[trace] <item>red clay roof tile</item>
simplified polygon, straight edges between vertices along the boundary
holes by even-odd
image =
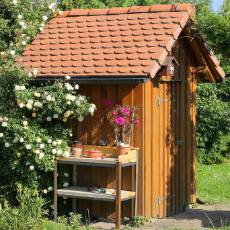
[[[179,4],[175,5],[134,6],[127,8],[95,9],[86,10],[84,9],[78,9],[64,12],[49,21],[42,33],[38,34],[34,41],[24,51],[22,58],[25,67],[29,69],[37,67],[39,72],[37,76],[63,76],[66,74],[76,76],[100,76],[117,75],[154,76],[160,68],[160,66],[172,48],[182,29],[188,21],[190,15],[194,13],[194,7],[190,4]]]

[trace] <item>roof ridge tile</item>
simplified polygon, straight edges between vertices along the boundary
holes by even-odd
[[[125,7],[117,7],[101,9],[75,9],[63,12],[57,16],[55,16],[61,18],[68,17],[87,16],[108,15],[128,14],[145,13],[167,12],[186,12],[190,15],[193,16],[195,13],[195,7],[193,4],[189,3],[182,3],[178,4],[156,4],[148,6],[134,6],[123,8]]]

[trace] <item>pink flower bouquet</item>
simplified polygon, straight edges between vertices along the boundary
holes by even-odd
[[[138,125],[140,123],[136,113],[136,109],[129,106],[122,106],[118,105],[114,107],[114,109],[108,114],[108,118],[110,122],[110,124],[114,127],[116,138],[116,144],[119,146],[130,146],[132,130],[134,125]]]

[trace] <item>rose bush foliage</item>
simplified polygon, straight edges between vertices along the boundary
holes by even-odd
[[[15,201],[16,184],[20,183],[25,186],[38,189],[45,195],[53,190],[52,183],[52,176],[51,172],[54,167],[54,161],[56,157],[69,155],[69,144],[72,135],[72,131],[67,124],[70,119],[75,119],[79,122],[83,121],[86,116],[92,115],[95,109],[95,105],[90,103],[88,98],[78,93],[79,85],[72,82],[70,77],[66,75],[65,79],[49,82],[38,83],[34,81],[38,70],[33,68],[29,73],[25,71],[17,64],[15,64],[15,58],[19,59],[24,46],[31,42],[36,33],[42,30],[48,18],[57,13],[56,3],[52,1],[29,1],[25,0],[17,1],[8,1],[4,0],[0,2],[1,16],[0,26],[4,26],[12,31],[0,34],[1,38],[0,69],[0,96],[1,100],[0,107],[0,197],[13,198],[8,200]],[[68,178],[64,175],[63,185],[68,183]]]

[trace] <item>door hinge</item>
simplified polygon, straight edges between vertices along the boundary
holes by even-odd
[[[160,104],[165,103],[169,102],[168,101],[167,99],[163,98],[162,99],[159,95],[157,98],[157,105],[160,106]]]

